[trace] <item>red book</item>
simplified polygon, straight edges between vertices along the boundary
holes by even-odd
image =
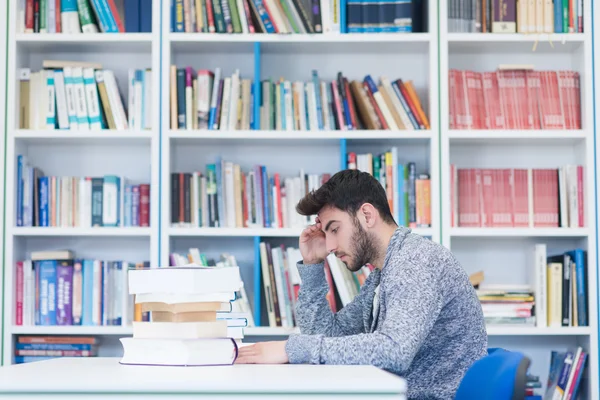
[[[150,227],[150,184],[139,184],[140,190],[139,215],[139,222],[141,227]],[[183,196],[180,197],[183,198]]]

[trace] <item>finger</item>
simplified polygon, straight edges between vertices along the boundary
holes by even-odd
[[[254,345],[252,346],[242,347],[238,349],[238,354],[243,355],[257,354],[256,353],[256,349]]]
[[[238,356],[238,357],[235,362],[235,364],[252,364],[257,362],[257,357],[253,355],[251,356]]]

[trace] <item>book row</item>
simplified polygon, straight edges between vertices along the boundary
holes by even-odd
[[[565,351],[552,351],[550,357],[550,368],[544,395],[544,399],[577,399],[581,397],[579,391],[589,354],[580,346],[576,346]],[[582,381],[585,382],[585,377]]]
[[[108,175],[95,177],[85,176],[81,177],[71,176],[45,176],[41,169],[30,164],[27,156],[17,155],[16,198],[16,226],[31,227],[93,227],[97,226],[110,227],[124,226],[129,227],[148,227],[150,220],[150,184],[131,184],[126,178],[114,175]]]
[[[20,92],[19,107],[19,129],[77,130],[83,131],[109,129],[114,130],[124,130],[129,129],[138,130],[151,129],[152,125],[151,100],[152,96],[152,70],[128,69],[126,102],[120,92],[116,76],[112,70],[102,69],[100,64],[86,63],[82,66],[76,63],[56,61],[44,61],[42,70],[34,72],[29,68],[22,68],[19,72],[19,88]]]
[[[588,274],[587,251],[581,248],[576,248],[566,251],[549,251],[546,244],[538,243],[534,247],[532,256],[527,268],[528,283],[522,284],[481,284],[476,286],[476,292],[481,303],[486,324],[557,328],[562,327],[581,327],[589,325],[588,306],[589,301],[587,280]]]
[[[309,218],[298,214],[295,210],[296,203],[309,191],[316,189],[329,179],[330,174],[309,174],[301,170],[297,176],[282,177],[279,173],[269,173],[266,166],[258,164],[244,172],[240,165],[218,157],[215,162],[207,165],[205,171],[181,172],[171,173],[171,227],[227,227],[250,228],[254,227],[277,228],[302,228],[309,222]]]
[[[44,336],[17,335],[14,347],[14,363],[17,364],[40,361],[60,357],[94,357],[98,355],[99,341],[96,337],[90,336],[64,336],[60,335]]]
[[[184,0],[171,0],[171,32],[179,32],[226,33],[231,34],[246,33],[288,34],[293,33],[307,34],[340,33],[416,32],[425,29],[422,25],[424,5],[404,0],[385,1],[379,0],[368,3],[351,0]],[[345,26],[341,26],[341,11],[343,7],[346,11],[347,19]]]
[[[535,321],[536,311],[534,305],[534,295],[533,291],[529,285],[522,286],[516,285],[482,285],[475,290],[480,301],[486,325],[535,326]]]
[[[89,326],[130,325],[134,318],[134,302],[127,289],[128,273],[129,268],[148,268],[148,262],[133,263],[122,261],[77,258],[70,249],[51,252],[32,252],[30,259],[17,261],[15,267],[16,284],[15,291],[15,325],[35,325],[78,325]]]
[[[171,226],[176,227],[302,228],[314,220],[314,216],[308,217],[299,215],[295,210],[296,204],[309,192],[317,189],[330,178],[331,173],[315,174],[305,173],[302,168],[298,176],[283,177],[279,172],[269,173],[265,165],[256,165],[244,172],[239,164],[218,157],[215,163],[206,164],[206,171],[178,172],[171,173]],[[411,228],[431,227],[431,186],[429,174],[416,174],[416,164],[411,162],[405,165],[398,163],[397,148],[393,147],[391,150],[375,156],[369,154],[365,155],[365,160],[373,160],[359,165],[355,162],[350,162],[348,168],[355,169],[359,168],[377,177],[386,192],[392,214],[396,220]],[[354,153],[350,153],[349,158],[356,158]]]
[[[18,20],[17,33],[63,33],[67,34],[88,33],[135,33],[152,31],[152,0],[22,0],[17,3],[17,16]]]
[[[583,20],[584,16],[583,9],[583,2],[576,0],[450,0],[448,4],[448,32],[520,33],[584,33]]]
[[[578,72],[569,70],[499,69],[495,71],[478,72],[471,70],[462,70],[450,69],[449,74],[450,129],[569,129],[581,129],[581,109],[580,76]]]
[[[320,78],[317,70],[312,70],[310,79],[306,82],[298,81],[265,79],[261,81],[257,93],[252,79],[242,77],[237,68],[231,76],[223,75],[221,69],[196,71],[191,67],[179,68],[171,65],[171,90],[170,95],[171,129],[188,130],[197,129],[220,130],[246,130],[251,129],[292,131],[297,130],[346,130],[367,129],[390,130],[416,130],[429,129],[430,125],[412,81],[399,79],[391,80],[384,76],[378,81],[367,74],[362,81],[350,80],[340,72],[333,80]],[[259,107],[259,119],[255,120],[254,107]],[[259,101],[256,105],[255,96],[259,96]]]
[[[375,177],[385,190],[391,212],[396,222],[400,225],[412,228],[426,228],[432,226],[431,209],[431,181],[428,173],[417,173],[417,166],[415,162],[409,162],[405,165],[398,162],[398,147],[393,147],[388,151],[379,154],[348,152],[347,157],[347,168],[360,170],[368,173]]]
[[[519,227],[540,228],[565,227],[576,228],[585,226],[585,203],[583,167],[579,165],[568,165],[557,168],[531,168],[527,169],[509,168],[458,168],[452,163],[450,174],[451,227]]]

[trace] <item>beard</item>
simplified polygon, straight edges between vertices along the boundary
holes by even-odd
[[[375,237],[364,230],[356,218],[354,222],[355,229],[352,235],[352,242],[354,245],[350,252],[351,256],[350,260],[346,265],[350,271],[355,272],[361,269],[365,265],[374,261],[378,254]]]

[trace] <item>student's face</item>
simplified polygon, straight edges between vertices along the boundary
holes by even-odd
[[[358,219],[352,216],[348,213],[335,208],[327,207],[320,211],[318,218],[321,223],[321,228],[325,234],[326,240],[326,247],[328,251],[333,253],[344,262],[348,269],[352,271],[357,271],[363,266],[368,263],[372,263],[376,253],[376,244],[373,235],[365,230],[360,223]]]

